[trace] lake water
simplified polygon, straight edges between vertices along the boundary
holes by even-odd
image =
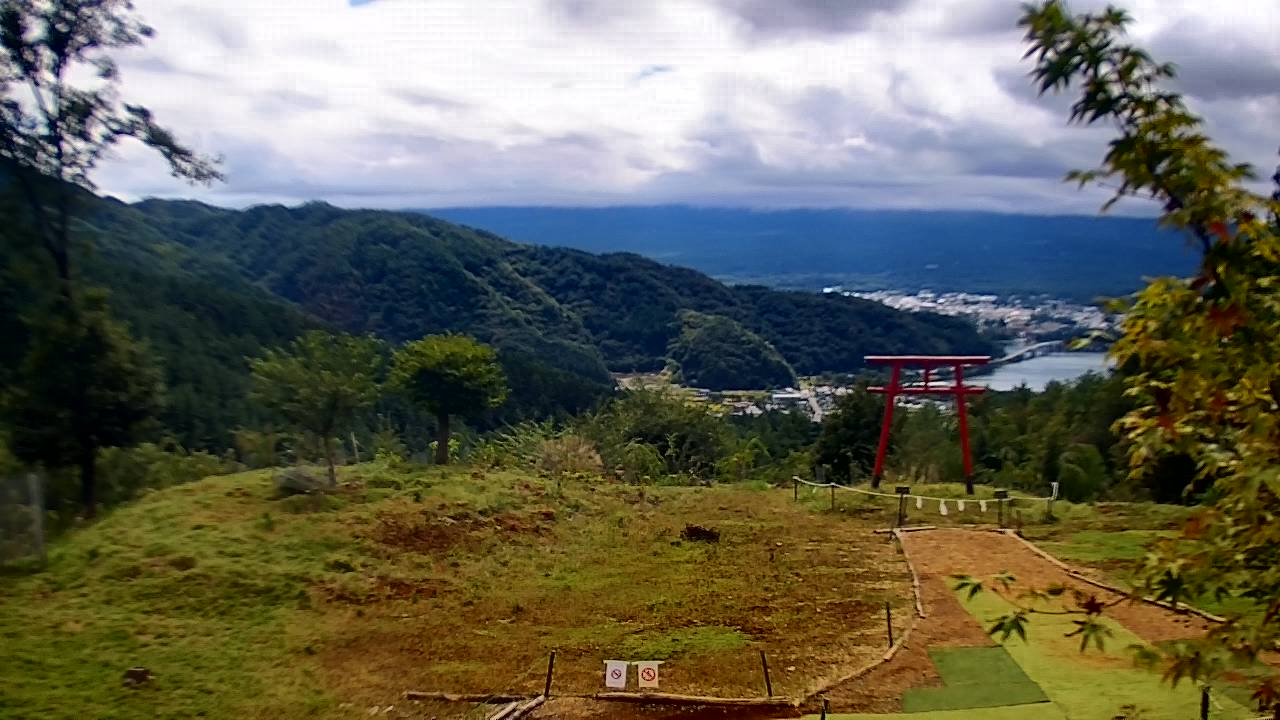
[[[972,383],[1000,391],[1013,389],[1023,383],[1032,390],[1040,391],[1051,381],[1066,382],[1090,372],[1104,373],[1108,368],[1105,352],[1072,352],[1068,353],[1056,353],[1002,366],[990,374],[973,377]]]

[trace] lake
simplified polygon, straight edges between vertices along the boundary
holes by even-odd
[[[1104,373],[1108,368],[1106,354],[1099,352],[1070,352],[1045,355],[1021,362],[1003,365],[990,374],[973,377],[971,383],[1000,391],[1010,390],[1022,384],[1027,385],[1031,390],[1040,391],[1051,381],[1066,382],[1090,372]]]

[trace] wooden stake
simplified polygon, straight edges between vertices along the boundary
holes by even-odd
[[[834,485],[830,487],[830,492],[831,510],[834,511],[836,506],[835,489]]]
[[[821,720],[826,720],[830,707],[829,700],[823,697],[821,715]]]
[[[41,567],[45,566],[47,562],[43,524],[44,520],[44,506],[41,477],[33,472],[27,475],[29,494],[28,500],[31,508],[32,532],[36,551]]]
[[[765,652],[761,649],[760,656],[765,680],[767,697],[772,698],[773,696],[769,669],[767,659]]]
[[[889,646],[892,647],[894,643],[891,608],[890,604],[887,600],[885,604],[888,641]]]
[[[553,649],[550,653],[543,696],[546,697],[550,697],[556,653]]]
[[[1209,720],[1210,696],[1210,692],[1208,687],[1204,687],[1202,690],[1200,706],[1200,720]]]
[[[798,501],[798,490],[800,483],[798,477],[793,477],[793,500]]]

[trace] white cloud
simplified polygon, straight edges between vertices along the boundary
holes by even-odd
[[[137,148],[125,148],[97,176],[103,189],[126,197],[181,194],[226,204],[323,199],[342,204],[391,207],[466,204],[619,204],[669,202],[719,205],[957,207],[1034,211],[1091,211],[1099,197],[1058,183],[1061,172],[1099,159],[1106,133],[1065,127],[1060,101],[1037,102],[1017,87],[1022,49],[1016,29],[1000,29],[1018,13],[1012,0],[874,0],[858,13],[843,13],[839,4],[805,0],[779,15],[757,0],[655,0],[650,3],[570,0],[376,0],[356,7],[343,0],[138,0],[139,12],[159,32],[153,43],[124,57],[125,90],[200,149],[226,155],[227,184],[197,190],[168,179],[161,162]],[[1134,0],[1135,37],[1155,44],[1168,60],[1199,59],[1219,40],[1259,67],[1249,78],[1271,77],[1265,69],[1280,62],[1280,6],[1270,0]],[[1225,90],[1195,105],[1231,149],[1270,172],[1279,89],[1269,96],[1229,97]],[[1188,77],[1202,84],[1212,73]]]

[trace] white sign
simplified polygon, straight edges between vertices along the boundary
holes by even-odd
[[[606,687],[613,688],[625,689],[627,684],[627,676],[629,663],[625,661],[608,660],[604,662],[606,666],[605,673],[605,683]]]
[[[662,661],[639,661],[634,663],[637,667],[637,671],[640,688],[657,688],[659,685],[659,678],[658,667]]]

